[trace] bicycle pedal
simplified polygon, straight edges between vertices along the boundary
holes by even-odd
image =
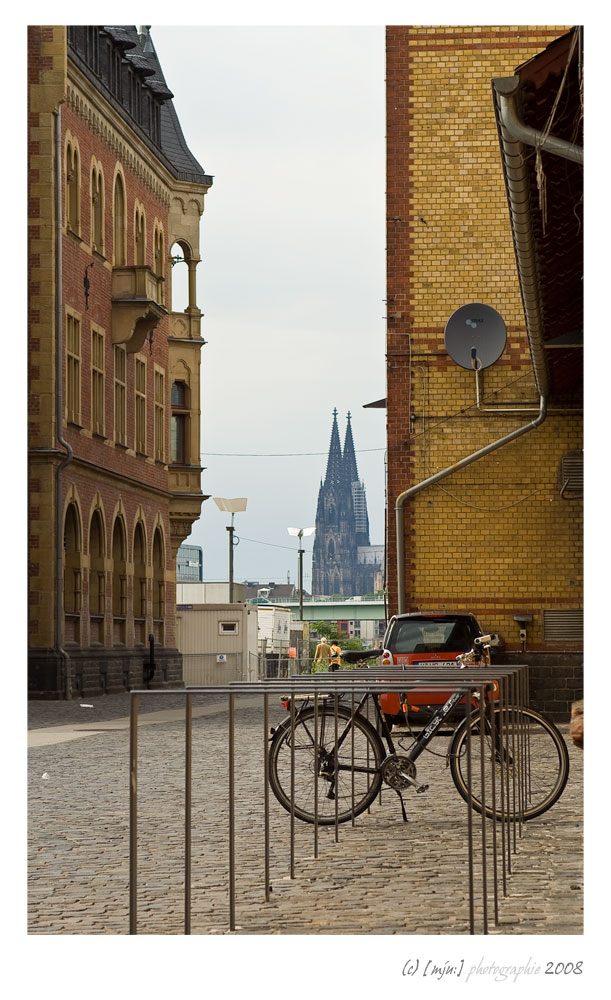
[[[429,785],[428,784],[424,784],[417,787],[416,790],[417,793],[423,793],[427,791],[429,787]]]

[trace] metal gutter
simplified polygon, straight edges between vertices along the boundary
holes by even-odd
[[[516,140],[525,144],[583,165],[584,160],[583,147],[544,133],[527,125],[520,120],[517,108],[516,96],[519,90],[520,84],[520,77],[516,75],[509,77],[494,78],[492,82],[497,102],[500,123],[505,130]]]

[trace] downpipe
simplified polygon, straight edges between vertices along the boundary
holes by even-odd
[[[62,287],[62,203],[61,106],[54,114],[55,176],[55,316],[56,373],[56,439],[66,452],[65,456],[56,468],[55,481],[55,546],[56,550],[55,571],[55,650],[63,665],[64,697],[69,701],[72,697],[72,675],[70,658],[62,644],[64,610],[63,593],[63,546],[62,474],[67,465],[72,461],[73,453],[71,446],[62,436],[63,416],[63,395],[62,372],[63,359],[62,338],[62,312],[63,308]]]
[[[538,416],[533,420],[499,439],[489,444],[452,465],[404,491],[397,497],[395,507],[397,566],[397,614],[405,613],[405,554],[404,531],[404,506],[405,502],[429,487],[452,475],[456,472],[495,451],[541,425],[547,416],[547,400],[546,396],[541,396]]]

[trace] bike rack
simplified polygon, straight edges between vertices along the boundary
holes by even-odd
[[[138,933],[138,727],[140,698],[154,699],[180,694],[185,698],[184,845],[184,934],[191,934],[192,886],[192,864],[193,698],[200,695],[227,695],[228,731],[228,873],[229,931],[236,931],[235,696],[257,694],[263,702],[263,810],[264,814],[263,899],[269,903],[271,886],[270,865],[269,730],[269,697],[280,695],[290,697],[290,726],[293,735],[296,717],[295,698],[301,696],[311,697],[314,707],[314,726],[321,697],[344,695],[343,704],[352,706],[352,713],[362,694],[381,694],[379,683],[384,680],[384,693],[440,690],[465,694],[465,714],[472,716],[472,699],[478,698],[482,721],[486,697],[494,681],[498,686],[498,703],[505,732],[500,733],[501,742],[510,737],[519,767],[512,769],[511,783],[501,755],[499,780],[502,822],[491,821],[492,833],[490,842],[485,806],[486,780],[483,724],[480,728],[480,775],[481,815],[467,803],[467,848],[466,855],[469,908],[469,934],[489,932],[488,906],[491,880],[495,926],[499,921],[499,884],[502,895],[508,896],[508,877],[512,872],[512,859],[523,832],[524,789],[529,779],[526,733],[517,732],[514,723],[509,730],[509,718],[528,704],[528,668],[520,666],[498,666],[461,669],[444,668],[429,671],[419,668],[417,681],[407,680],[402,667],[364,668],[307,676],[177,690],[131,691],[130,722],[130,749],[129,916],[130,934]],[[290,842],[289,879],[295,879],[294,738],[291,742],[291,809],[289,814]],[[473,741],[470,725],[466,727],[466,760],[468,797],[473,795]],[[480,931],[476,931],[476,865],[478,857],[481,866]],[[319,857],[319,823],[313,824],[314,860]],[[496,768],[491,760],[489,777],[493,796],[496,803]],[[318,809],[318,761],[314,767],[314,800]],[[335,800],[335,842],[339,842],[338,796]],[[480,816],[479,837],[473,830]],[[513,807],[514,820],[507,813],[511,801]],[[490,713],[495,726],[496,713]],[[337,733],[338,715],[334,712]]]

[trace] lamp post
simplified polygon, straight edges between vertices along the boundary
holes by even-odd
[[[229,603],[233,603],[233,554],[234,544],[239,544],[239,538],[234,539],[234,513],[245,511],[247,506],[247,498],[226,498],[214,497],[214,500],[219,510],[231,513],[231,525],[225,528],[229,533]]]
[[[305,550],[301,546],[301,542],[302,538],[312,535],[315,530],[315,527],[305,528],[299,528],[287,527],[288,534],[299,538],[298,559],[298,581],[299,593],[300,621],[303,621],[303,555]]]

